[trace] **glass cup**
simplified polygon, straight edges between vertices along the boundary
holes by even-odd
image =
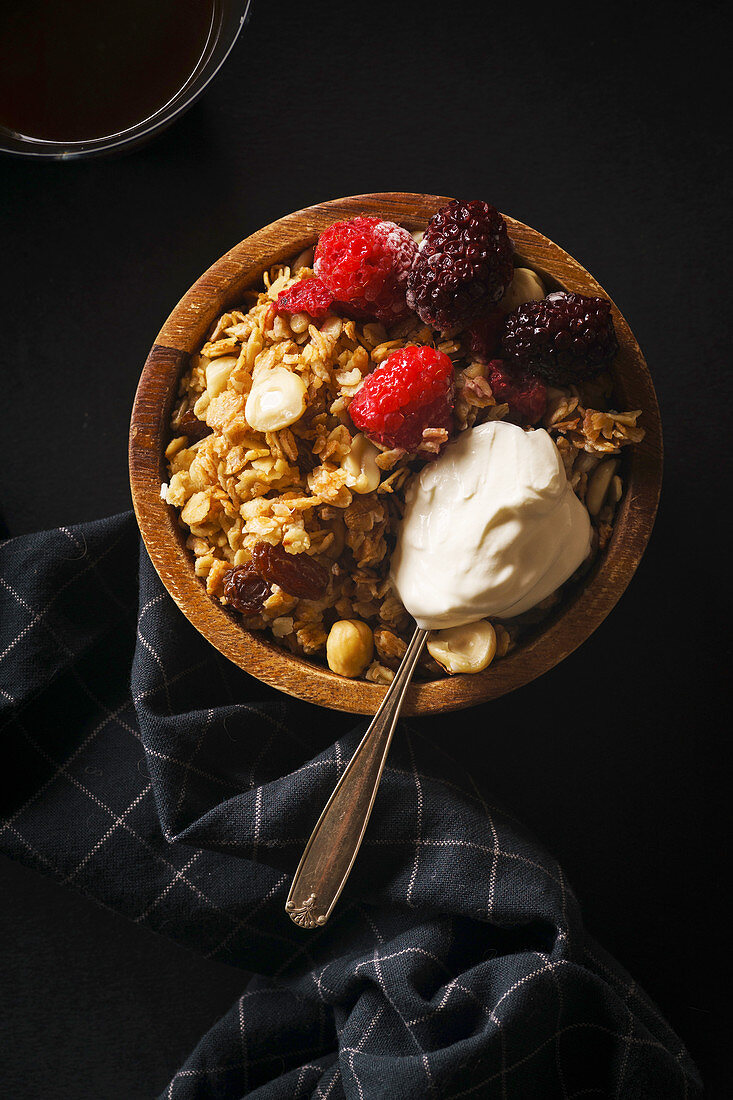
[[[249,15],[252,0],[218,0],[209,38],[198,64],[185,83],[169,100],[151,115],[120,132],[83,141],[58,141],[33,138],[16,133],[0,124],[0,151],[13,155],[60,160],[87,158],[115,152],[125,152],[143,143],[162,131],[185,112],[204,92],[231,52]]]

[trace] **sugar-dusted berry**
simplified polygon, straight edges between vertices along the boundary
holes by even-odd
[[[405,229],[392,222],[364,216],[332,224],[321,234],[315,252],[314,269],[317,276],[349,314],[358,319],[376,319],[387,325],[407,315],[406,293],[407,279],[417,248],[412,235]]]
[[[292,314],[299,313],[306,313],[315,320],[322,320],[331,312],[334,300],[333,294],[319,278],[307,278],[300,280],[279,294],[275,306],[276,312]]]

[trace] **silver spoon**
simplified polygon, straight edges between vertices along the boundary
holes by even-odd
[[[427,637],[427,631],[417,628],[395,675],[372,721],[324,809],[305,849],[294,877],[285,908],[293,921],[305,929],[324,925],[344,887],[361,845],[372,810],[399,713],[416,664]]]

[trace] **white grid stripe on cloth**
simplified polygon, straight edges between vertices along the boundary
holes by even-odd
[[[164,664],[161,658],[152,645],[143,635],[141,629],[143,620],[151,608],[165,600],[165,593],[160,593],[152,598],[141,608],[138,616],[137,631],[137,638],[156,663],[160,671],[163,681],[168,708],[169,715],[172,716],[172,704],[168,679]]]
[[[40,612],[36,612],[4,577],[0,577],[0,583],[32,617],[26,625],[0,655],[0,662],[29,634],[33,627],[44,621],[45,617],[50,609],[66,589],[72,585],[88,572],[95,570],[101,561],[112,552],[125,536],[125,531],[116,539],[101,553],[81,570],[68,579],[54,591],[53,595]]]
[[[243,1083],[242,1087],[247,1092],[249,1085],[249,1072],[246,1035],[245,1030],[244,1005],[245,996],[243,995],[238,1002],[238,1016],[242,1057]]]
[[[245,1058],[241,1061],[223,1064],[218,1066],[197,1068],[184,1068],[178,1071],[168,1085],[167,1096],[172,1098],[176,1081],[183,1078],[213,1076],[234,1070],[247,1071],[251,1067],[264,1064],[282,1058],[281,1054],[278,1052],[254,1059]],[[244,1026],[245,1028],[244,1002],[250,998],[263,994],[286,996],[292,999],[294,995],[293,991],[283,987],[267,986],[245,992],[237,1002],[237,1014],[240,1033],[240,1043],[245,1045]],[[289,1051],[291,1057],[307,1056],[314,1053],[314,1047],[306,1047]]]
[[[198,851],[179,869],[157,897],[148,905],[144,911],[134,918],[134,922],[138,923],[147,918],[150,914],[167,896],[186,871],[203,855],[203,851]]]
[[[314,1096],[321,1100],[327,1100],[334,1086],[341,1079],[341,1072],[339,1064],[335,1064],[333,1068],[333,1074],[325,1092],[323,1090],[323,1083],[319,1084],[318,1088]]]
[[[125,824],[125,819],[138,805],[147,794],[152,792],[152,784],[148,783],[143,789],[120,815],[115,818],[110,827],[99,839],[80,862],[62,881],[61,885],[68,885],[109,839],[118,827]]]
[[[173,815],[173,819],[176,820],[181,810],[185,796],[186,787],[189,774],[193,765],[193,761],[201,748],[208,732],[214,719],[214,712],[213,708],[209,708],[207,712],[207,717],[205,722],[203,723],[200,735],[194,747],[189,760],[185,763],[181,783],[181,788],[175,809]]]
[[[273,939],[290,945],[291,941],[284,936],[264,929],[253,928],[248,922],[251,915],[259,909],[284,882],[286,875],[274,886],[267,897],[259,901],[256,907],[243,918],[239,920],[218,905],[197,886],[187,878],[182,868],[178,868],[158,852],[124,820],[124,813],[123,818],[118,824],[146,849],[156,861],[166,866],[173,874],[174,879],[181,882],[215,912],[219,914],[234,925],[231,936],[245,927],[262,937]],[[74,776],[70,775],[63,765],[58,770],[57,775],[65,778],[116,822],[118,815]],[[18,728],[39,754],[53,764],[55,763],[47,752],[39,746],[24,727],[18,722]],[[32,847],[24,838],[20,837],[32,851]],[[13,826],[14,834],[19,835],[17,831]],[[94,847],[100,844],[96,841]]]
[[[360,1100],[368,1100],[364,1094],[361,1082],[356,1072],[354,1065],[354,1058],[355,1054],[360,1053],[362,1048],[371,1035],[375,1027],[385,1010],[385,1005],[380,1005],[355,1048],[344,1048],[348,1054],[349,1060],[349,1067],[358,1089]]]
[[[627,1009],[629,1020],[629,1025],[626,1037],[626,1041],[622,1063],[618,1079],[616,1094],[617,1100],[622,1100],[622,1094],[621,1090],[626,1071],[633,1036],[635,1027],[635,1021],[630,1005],[630,1001],[633,995],[635,984],[632,980],[631,986],[625,999],[625,1004]]]
[[[19,832],[14,825],[8,825],[8,830],[30,851],[33,856],[55,873],[57,870],[56,866],[53,864],[28,841],[26,837]]]
[[[412,893],[417,875],[422,837],[423,795],[422,788],[417,768],[412,742],[409,734],[405,729],[405,737],[412,764],[412,769],[416,790],[416,825],[415,854],[412,871],[407,890],[406,900],[408,905],[412,905]]]
[[[405,1027],[421,1057],[422,1064],[426,1075],[429,1092],[435,1095],[435,1087],[431,1072],[428,1058],[414,1031],[403,1017],[389,993],[384,978],[381,966],[384,960],[380,959],[378,951],[374,949],[373,962],[376,975],[385,997]]]
[[[568,1100],[568,1094],[562,1062],[560,1044],[560,1038],[564,1012],[564,1001],[562,989],[562,985],[555,967],[550,972],[552,978],[557,992],[558,1004],[558,1009],[556,1021],[555,1064],[559,1082],[562,1092],[563,1100]]]
[[[489,889],[487,903],[487,919],[491,919],[493,910],[500,851],[497,830],[491,813],[472,776],[468,776],[488,821],[492,839],[493,856],[489,882]]]
[[[596,1031],[607,1035],[617,1040],[623,1040],[624,1036],[613,1030],[602,1025],[590,1022],[578,1022],[564,1027],[558,1032],[545,1039],[532,1051],[506,1068],[488,1076],[464,1090],[450,1094],[444,1100],[459,1100],[463,1097],[471,1095],[502,1076],[506,1077],[521,1066],[526,1064],[548,1046],[556,1042],[559,1036],[573,1032],[585,1030]],[[630,1041],[636,1045],[660,1050],[664,1053],[668,1053],[667,1048],[657,1041],[640,1038],[635,1038]],[[686,1075],[681,1071],[684,1089],[684,1097],[688,1096],[688,1084]]]
[[[248,927],[248,922],[285,884],[288,878],[287,874],[283,874],[270,889],[247,914],[245,918],[240,919],[221,941],[212,949],[204,955],[204,958],[213,959],[244,927]],[[290,943],[284,936],[276,936],[283,942]],[[306,951],[306,957],[310,957]]]
[[[75,678],[90,699],[100,710],[104,711],[105,716],[57,769],[30,798],[0,825],[0,832],[11,824],[41,796],[53,782],[89,745],[96,736],[111,722],[128,732],[136,741],[141,742],[141,736],[137,730],[118,716],[133,704],[129,697],[113,711],[106,707],[87,686],[79,675],[75,672]],[[199,769],[190,767],[190,769],[211,781],[232,789],[238,789],[236,785]],[[177,765],[185,769],[188,765],[172,756],[153,750],[145,750],[148,754]],[[190,675],[207,662],[198,662],[194,665],[183,670],[170,680],[171,684]],[[136,703],[157,693],[158,688],[152,688],[138,694],[135,698]],[[71,655],[67,647],[59,641],[58,644]],[[23,710],[16,715],[16,722]]]
[[[643,993],[632,978],[627,983],[592,952],[585,946],[583,955],[614,985],[622,992],[624,1001],[634,998],[639,1002],[650,1015],[660,1030],[666,1037],[670,1043],[675,1042],[678,1047],[676,1058],[678,1062],[686,1053],[685,1047],[679,1041],[667,1022],[659,1013],[655,1005]]]

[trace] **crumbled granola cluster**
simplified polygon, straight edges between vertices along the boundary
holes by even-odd
[[[331,314],[315,323],[306,313],[279,313],[274,306],[280,293],[313,276],[312,252],[264,274],[264,290],[251,293],[249,304],[221,315],[182,381],[166,454],[170,479],[163,489],[164,500],[179,509],[197,571],[209,593],[227,606],[227,594],[238,591],[233,569],[253,568],[253,554],[259,545],[283,546],[296,564],[298,555],[309,555],[328,571],[328,587],[318,599],[299,598],[273,582],[259,612],[240,618],[246,629],[264,630],[293,653],[324,660],[329,630],[336,621],[366,622],[373,633],[373,653],[359,674],[371,682],[389,683],[415,626],[390,584],[389,563],[404,505],[405,483],[448,439],[445,427],[426,427],[420,447],[412,454],[361,439],[350,418],[349,405],[367,375],[396,349],[426,344],[448,355],[455,368],[455,431],[507,416],[509,406],[496,401],[488,379],[491,366],[472,353],[469,330],[439,333],[413,314],[386,329],[381,323],[361,322]],[[600,548],[607,543],[623,488],[617,456],[624,445],[642,439],[638,412],[611,412],[611,379],[605,374],[574,386],[550,389],[543,423],[556,442],[573,489],[588,504]],[[523,623],[495,624],[498,657],[510,650]],[[423,676],[440,675],[440,667],[426,654],[423,663]],[[239,589],[257,585],[243,572]],[[257,400],[270,384],[274,389],[266,401]]]

